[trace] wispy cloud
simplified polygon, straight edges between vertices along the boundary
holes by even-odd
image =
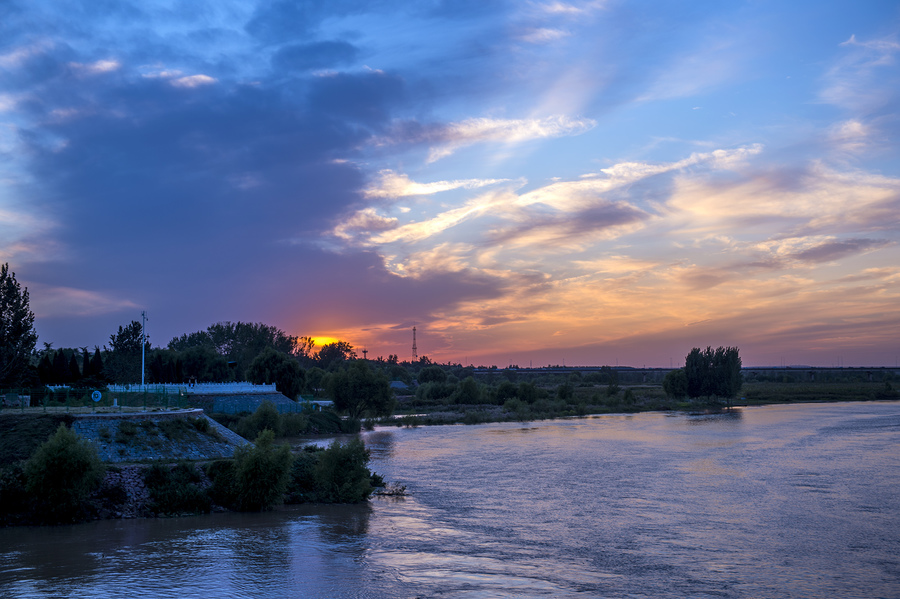
[[[106,59],[104,60],[100,60],[90,63],[86,63],[70,62],[69,65],[72,69],[78,72],[90,75],[112,72],[120,69],[122,66],[118,60]]]
[[[412,196],[425,196],[456,189],[474,189],[508,181],[504,179],[472,179],[448,181],[439,181],[427,183],[419,183],[411,180],[407,175],[388,169],[379,172],[376,181],[363,191],[367,198],[398,198]]]
[[[431,135],[439,140],[439,144],[433,145],[429,153],[428,162],[431,163],[448,156],[463,147],[478,143],[493,143],[514,144],[536,139],[553,138],[580,134],[596,126],[596,121],[585,118],[573,118],[565,116],[555,116],[542,119],[514,119],[474,118],[446,125]]]
[[[900,43],[890,39],[876,39],[859,42],[853,34],[849,39],[839,45],[845,50],[843,55],[824,77],[824,87],[819,95],[821,101],[847,109],[858,115],[868,116],[896,101],[900,91],[900,78],[895,67],[896,57],[900,50]]]

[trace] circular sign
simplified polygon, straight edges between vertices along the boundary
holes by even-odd
[[[102,396],[100,391],[93,391],[91,397],[94,402],[99,402]]]

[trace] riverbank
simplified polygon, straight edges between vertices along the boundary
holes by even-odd
[[[740,396],[727,400],[700,398],[694,400],[667,397],[661,385],[646,385],[618,386],[584,384],[576,386],[539,389],[545,395],[531,394],[532,402],[515,395],[499,403],[451,404],[445,401],[423,401],[412,396],[401,399],[393,417],[379,420],[380,425],[414,426],[543,420],[607,414],[664,411],[700,412],[717,411],[732,407],[813,402],[865,401],[900,400],[900,394],[889,381],[879,382],[796,382],[754,381],[743,384]]]

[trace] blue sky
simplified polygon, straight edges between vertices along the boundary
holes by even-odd
[[[410,356],[411,326],[417,326],[419,352],[438,360],[493,364],[679,364],[692,346],[737,345],[746,364],[895,365],[900,353],[900,255],[898,251],[900,59],[900,7],[894,2],[354,2],[218,2],[6,2],[0,5],[0,254],[30,291],[40,341],[60,346],[102,345],[116,328],[148,310],[153,345],[223,320],[264,321],[292,334],[345,339],[375,355]]]

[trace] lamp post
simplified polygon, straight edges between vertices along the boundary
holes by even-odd
[[[147,316],[146,311],[142,311],[142,335],[141,344],[142,352],[141,375],[141,385],[142,391],[144,390],[145,380],[145,347],[146,343],[145,324],[147,320]]]

